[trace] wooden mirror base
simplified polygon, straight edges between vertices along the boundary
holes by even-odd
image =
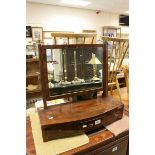
[[[42,131],[43,140],[44,142],[55,139],[67,137],[89,132],[97,129],[110,124],[122,118],[123,114],[124,106],[121,102],[113,99],[114,98],[109,97],[105,98],[99,97],[97,99],[85,100],[86,101],[75,102],[58,105],[56,105],[52,107],[47,110],[41,110],[38,112]]]

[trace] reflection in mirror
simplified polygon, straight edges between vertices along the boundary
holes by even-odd
[[[73,48],[53,49],[46,49],[48,78],[48,84],[50,91],[50,96],[61,95],[66,93],[70,93],[80,91],[98,88],[102,87],[102,83],[103,61],[103,48],[101,47],[93,47],[81,48],[83,47],[78,48],[74,47],[76,48],[71,47]]]

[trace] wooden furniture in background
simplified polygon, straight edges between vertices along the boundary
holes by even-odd
[[[82,33],[88,33],[93,34],[97,34],[97,32],[96,30],[82,30]],[[91,43],[91,38],[87,38],[86,42],[84,43]],[[96,42],[97,37],[96,39],[97,35],[96,35],[94,38],[94,39],[93,43],[97,43]]]
[[[103,26],[102,28],[103,32],[103,36],[116,37],[122,38],[121,37],[121,27],[115,26]]]
[[[82,30],[82,33],[95,33],[96,35],[97,31],[95,30]]]
[[[129,38],[129,34],[127,33],[121,33],[121,38]],[[116,34],[119,35],[119,34],[120,33]]]
[[[71,31],[43,31],[43,39],[52,39],[51,33],[66,33],[71,34],[69,33],[73,34],[75,32]]]
[[[108,46],[108,86],[111,87],[111,94],[115,85],[117,89],[121,101],[121,97],[119,83],[118,81],[119,77],[117,74],[120,73],[123,60],[125,56],[129,49],[129,41],[128,39],[118,38],[114,38],[102,36],[101,39],[102,37],[103,42],[107,42]]]
[[[78,33],[80,34],[74,33],[75,34],[69,33],[51,33],[51,35],[54,39],[54,44],[57,44],[57,38],[66,38],[67,40],[68,41],[63,44],[71,44],[70,39],[72,39],[72,43],[73,42],[72,44],[78,44],[78,43],[81,44],[91,44],[89,43],[93,44],[93,43],[95,44],[96,42],[95,37],[96,39],[96,34],[92,33],[93,34],[87,33]],[[87,39],[90,39],[91,37],[91,42],[88,43]],[[73,40],[74,38],[75,40],[75,41]]]
[[[124,74],[126,84],[128,96],[129,94],[129,66],[125,65],[121,65],[123,66],[121,68]]]
[[[26,107],[28,108],[34,106],[34,104],[36,101],[41,99],[41,92],[40,77],[39,60],[37,47],[38,45],[38,43],[34,42],[29,42],[26,46]]]
[[[33,104],[33,102],[35,102],[37,98],[41,98],[41,92],[40,77],[39,61],[39,59],[37,58],[30,58],[32,59],[27,59],[26,62],[26,87],[32,86],[32,85],[37,88],[30,90],[32,89],[26,89],[26,98],[27,102],[31,102],[27,104]],[[27,107],[28,107],[32,105],[27,105]]]
[[[44,44],[41,40],[33,42],[31,41],[27,42],[26,49],[26,106],[27,104],[26,108],[33,107],[35,102],[42,99],[41,87],[40,78],[40,68],[39,59],[38,44]]]

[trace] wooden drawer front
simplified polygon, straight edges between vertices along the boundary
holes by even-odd
[[[109,148],[105,148],[105,146],[102,150],[102,147],[93,151],[87,154],[91,155],[95,155],[93,154],[98,155],[126,155],[127,153],[128,139],[125,140],[119,143],[116,142],[116,144],[112,144],[114,145],[107,147]]]

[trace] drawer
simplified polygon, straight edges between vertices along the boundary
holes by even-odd
[[[85,155],[127,155],[128,141],[128,139],[126,139],[122,141],[116,141],[104,146],[102,146],[92,151],[85,153]]]
[[[111,147],[109,147],[109,148],[98,153],[95,155],[126,155],[127,152],[128,140],[126,140],[122,142]]]

